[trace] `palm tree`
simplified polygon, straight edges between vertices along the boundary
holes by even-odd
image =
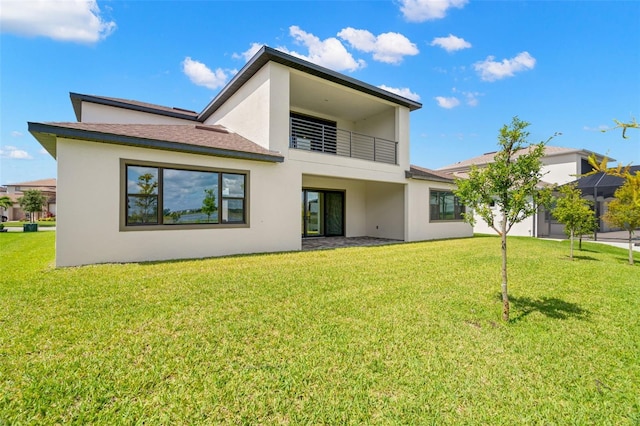
[[[0,198],[0,209],[6,210],[12,207],[14,203],[9,196],[3,196],[1,197]]]
[[[7,211],[6,210],[12,207],[14,203],[9,196],[3,196],[1,197],[0,198],[0,211],[3,210]],[[4,224],[3,226],[1,219],[0,221],[0,230],[4,230]],[[0,220],[2,217],[2,215],[0,215]]]

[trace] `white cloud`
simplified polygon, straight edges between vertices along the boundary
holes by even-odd
[[[435,98],[439,106],[446,109],[451,109],[458,106],[461,102],[455,97],[443,97],[439,96]]]
[[[375,36],[369,31],[349,27],[340,31],[337,36],[346,41],[354,48],[361,51],[369,53],[373,53],[373,58],[380,62],[396,64],[401,62],[405,56],[417,55],[419,51],[415,44],[403,35],[398,33],[392,32],[385,33]]]
[[[22,132],[18,131],[12,131],[11,134],[12,137],[22,137],[24,134]]]
[[[264,44],[258,43],[252,43],[249,48],[249,49],[241,53],[234,53],[231,58],[238,59],[244,59],[246,63],[247,62],[264,46]]]
[[[478,105],[479,101],[478,96],[482,95],[481,94],[477,92],[463,92],[466,98],[466,101],[467,105],[474,107]]]
[[[379,88],[390,92],[409,99],[416,101],[420,101],[420,96],[416,93],[412,92],[409,88],[395,88],[384,85],[380,85]]]
[[[494,61],[495,57],[491,56],[484,60],[476,63],[474,65],[475,70],[480,74],[482,80],[487,81],[494,81],[509,77],[513,77],[515,73],[531,69],[533,69],[537,60],[525,51],[520,53],[513,58],[509,59],[504,59],[500,62]]]
[[[14,146],[7,146],[0,148],[0,157],[8,159],[16,159],[29,160],[34,159],[29,153]]]
[[[453,93],[458,93],[465,97],[467,106],[471,106],[474,107],[478,105],[479,101],[478,97],[483,95],[482,93],[478,92],[473,92],[461,91],[457,89],[454,87],[452,90]]]
[[[220,68],[213,71],[204,64],[189,57],[186,57],[182,64],[184,72],[194,84],[212,89],[217,89],[225,85],[229,77],[229,74],[233,74],[233,72],[226,72]]]
[[[289,29],[291,35],[297,42],[308,49],[308,54],[306,55],[293,51],[283,47],[277,49],[291,55],[337,71],[354,71],[362,68],[366,66],[365,60],[355,60],[338,39],[332,37],[321,41],[318,37],[304,31],[297,26],[291,26]]]
[[[55,40],[84,43],[94,43],[108,37],[116,28],[116,22],[107,20],[103,17],[97,4],[96,0],[66,0],[62,1],[40,0],[2,0],[2,6],[0,10],[0,26],[3,32],[12,33],[25,36],[42,36],[51,38]]]
[[[472,47],[471,43],[466,41],[462,38],[457,37],[451,34],[447,37],[438,37],[434,38],[430,45],[433,46],[438,46],[444,49],[449,52],[451,52]]]
[[[441,19],[445,17],[448,9],[452,7],[461,8],[469,1],[467,0],[400,0],[399,2],[401,6],[400,8],[406,20],[412,22],[423,22],[429,20]]]

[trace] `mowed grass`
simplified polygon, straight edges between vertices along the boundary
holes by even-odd
[[[0,424],[537,424],[640,424],[640,265],[628,266],[625,250],[589,243],[574,262],[568,260],[568,243],[521,238],[509,238],[512,322],[501,322],[499,239],[490,237],[361,248],[141,264],[116,264],[54,269],[54,233],[0,234]]]

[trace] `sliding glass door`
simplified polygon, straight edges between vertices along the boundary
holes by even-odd
[[[302,237],[327,236],[344,236],[344,193],[336,191],[302,190]]]

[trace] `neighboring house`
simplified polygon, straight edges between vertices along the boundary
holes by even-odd
[[[610,227],[606,222],[602,220],[602,216],[607,212],[607,204],[614,199],[614,193],[624,182],[623,178],[606,174],[602,172],[598,172],[588,176],[584,176],[573,182],[582,193],[582,197],[594,202],[595,215],[598,219],[598,232],[606,232],[618,230]],[[640,173],[640,164],[634,166],[630,166],[629,170],[632,174]],[[562,231],[562,225],[558,224],[558,225]]]
[[[56,265],[62,266],[107,262],[123,262],[216,256],[245,253],[301,250],[302,238],[340,236],[367,236],[409,241],[472,236],[472,228],[460,220],[460,211],[451,192],[454,187],[452,175],[409,165],[409,115],[422,104],[264,46],[201,113],[127,100],[71,93],[71,98],[78,123],[29,123],[29,131],[57,161],[60,204],[57,217]]]
[[[56,191],[57,185],[55,177],[48,179],[8,184],[0,191],[0,196],[8,196],[14,203],[13,207],[6,210],[1,213],[2,216],[6,216],[8,221],[20,220],[24,220],[28,219],[28,214],[22,210],[18,201],[23,195],[25,190],[40,190],[47,200],[41,213],[35,213],[35,220],[51,215],[56,215]]]
[[[595,155],[597,160],[601,161],[605,156],[586,150],[566,148],[553,146],[546,146],[544,155],[541,159],[544,178],[539,184],[543,186],[560,185],[576,180],[576,177],[594,170],[588,161],[589,156]],[[546,237],[552,235],[563,235],[562,226],[553,220],[549,212],[542,207],[537,214],[513,226],[510,235],[523,236]],[[465,177],[472,166],[483,167],[494,161],[495,152],[491,152],[438,169],[438,171],[452,174],[458,177]],[[484,221],[478,218],[474,229],[475,233],[496,233]],[[526,152],[527,148],[521,151]]]

